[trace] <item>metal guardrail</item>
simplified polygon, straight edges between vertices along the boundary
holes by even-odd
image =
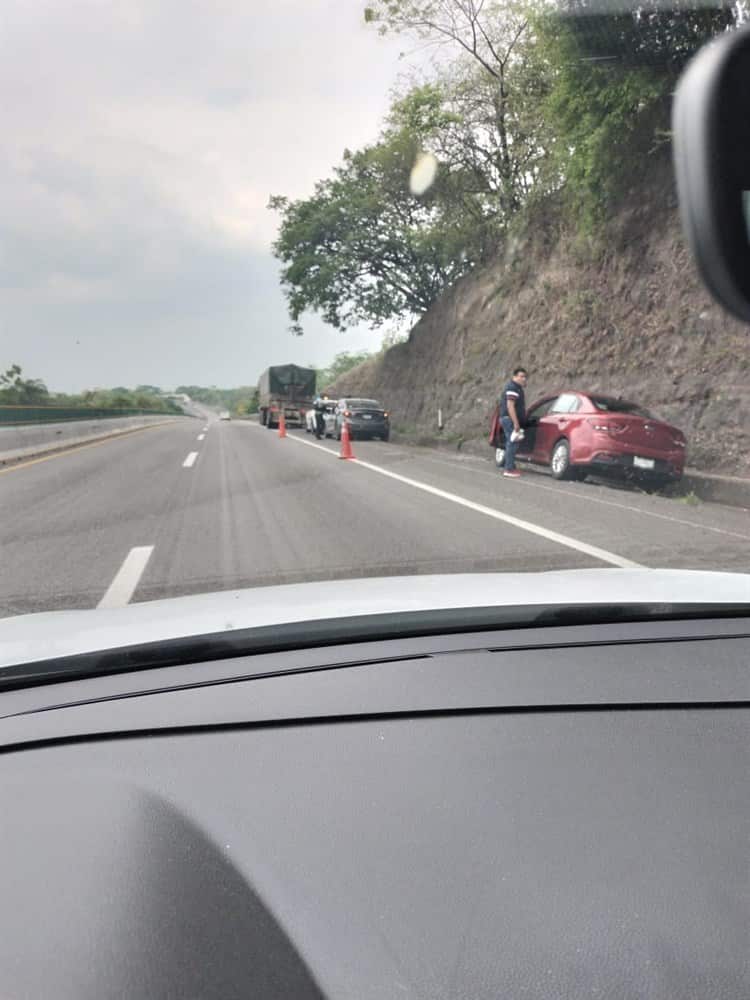
[[[136,416],[152,416],[167,415],[176,416],[180,413],[173,410],[161,410],[129,408],[62,407],[48,406],[0,405],[0,425],[11,425],[48,423]]]

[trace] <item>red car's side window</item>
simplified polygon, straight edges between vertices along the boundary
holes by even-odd
[[[527,420],[538,420],[547,415],[556,401],[557,397],[552,397],[536,404],[527,412]]]
[[[555,414],[570,413],[575,413],[580,407],[580,402],[579,397],[571,393],[565,393],[558,397],[550,411]]]

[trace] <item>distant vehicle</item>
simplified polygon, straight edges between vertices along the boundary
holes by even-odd
[[[325,424],[325,436],[329,437],[333,436],[333,421],[337,404],[337,400],[326,400],[323,412]],[[307,433],[315,433],[315,416],[316,412],[314,408],[311,408],[306,411],[306,417],[305,428]]]
[[[683,475],[686,453],[686,439],[682,431],[656,417],[639,404],[604,395],[572,391],[539,399],[528,410],[524,438],[517,452],[518,459],[541,465],[549,465],[555,478],[583,480],[588,473],[604,474],[616,472],[648,482],[655,487],[679,480]],[[496,452],[496,463],[502,466],[504,457],[504,440],[501,432],[500,444]]]
[[[222,410],[219,415],[219,419],[228,421],[231,420],[231,413],[227,410]]]
[[[390,435],[390,424],[389,413],[377,400],[351,397],[339,400],[335,411],[332,430],[337,440],[341,439],[342,428],[344,423],[348,424],[350,436],[358,439],[376,437],[388,442]]]
[[[311,407],[316,388],[316,373],[314,369],[305,368],[292,364],[269,367],[260,377],[258,385],[259,413],[260,423],[270,429],[277,427],[283,410],[286,426],[296,426],[302,428],[306,426],[306,412]]]

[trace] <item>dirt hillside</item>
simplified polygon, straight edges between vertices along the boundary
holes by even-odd
[[[639,401],[686,432],[689,445],[688,465],[702,470],[750,476],[750,329],[729,317],[705,292],[683,242],[669,163],[663,163],[650,187],[631,191],[596,246],[582,246],[580,237],[548,216],[537,218],[495,263],[465,279],[441,298],[413,328],[407,341],[351,371],[332,388],[338,395],[359,394],[378,397],[393,411],[393,430],[425,442],[439,437],[467,450],[486,449],[486,430],[497,393],[513,365],[522,364],[530,370],[528,402],[545,393],[570,388],[606,392]],[[444,430],[437,432],[438,407],[442,410]]]

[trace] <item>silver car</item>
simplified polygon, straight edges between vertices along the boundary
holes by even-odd
[[[325,431],[324,432],[325,437],[332,437],[334,433],[335,412],[337,404],[337,400],[326,400],[323,411]],[[307,433],[315,434],[315,422],[316,410],[312,408],[306,411],[305,424],[305,429]]]

